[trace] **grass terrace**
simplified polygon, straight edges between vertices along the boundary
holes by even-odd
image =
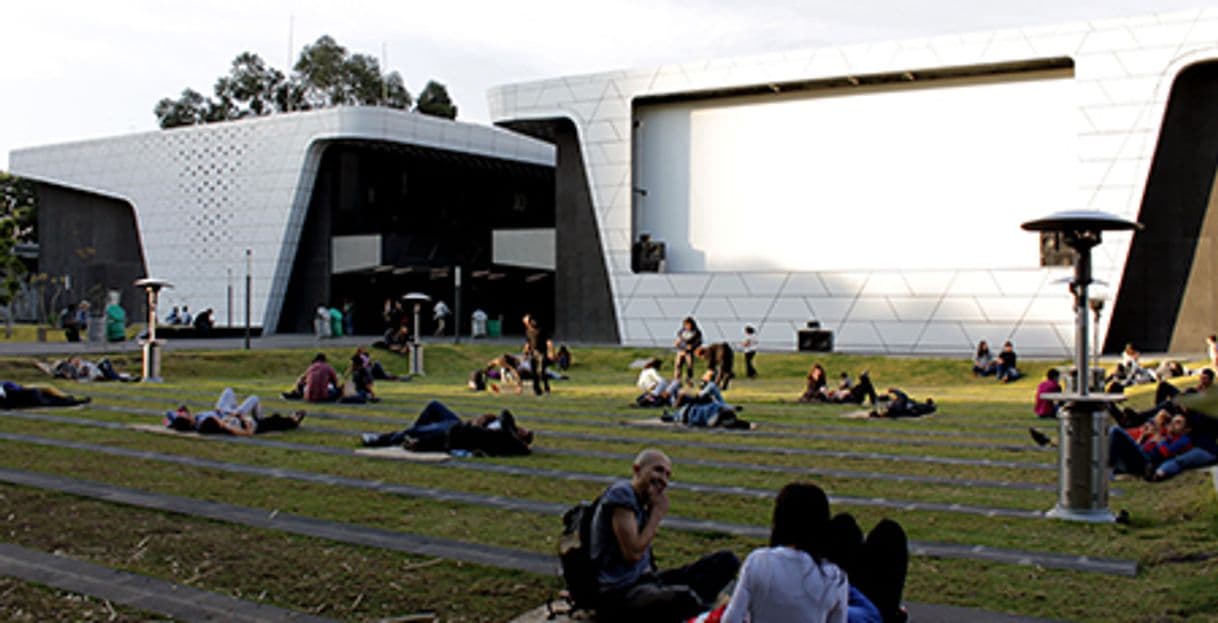
[[[539,554],[555,553],[562,508],[597,495],[610,478],[628,475],[630,457],[644,446],[661,447],[675,460],[670,518],[716,522],[710,528],[674,524],[663,529],[655,549],[660,565],[677,565],[713,549],[730,548],[742,556],[764,542],[774,492],[790,480],[816,481],[834,498],[834,511],[850,511],[867,527],[886,516],[900,521],[916,544],[1137,561],[1136,577],[945,555],[914,555],[905,599],[1071,621],[1218,621],[1218,501],[1208,472],[1189,472],[1167,483],[1118,480],[1110,506],[1130,511],[1130,525],[1086,525],[1039,518],[1055,501],[1056,453],[1034,447],[1026,428],[1057,432],[1031,415],[1032,390],[1052,362],[1025,362],[1026,379],[1007,385],[972,377],[966,360],[818,355],[828,372],[869,370],[877,387],[900,386],[916,398],[935,397],[940,413],[918,420],[860,420],[841,417],[858,407],[796,404],[812,355],[761,353],[757,380],[737,379],[727,396],[761,427],[753,433],[659,429],[631,424],[660,414],[629,407],[635,394],[632,360],[668,353],[636,348],[578,348],[570,380],[557,382],[551,397],[467,391],[465,378],[502,345],[429,345],[426,378],[377,384],[382,403],[366,405],[304,405],[310,414],[301,430],[242,443],[153,434],[126,426],[161,422],[159,414],[180,404],[203,408],[226,386],[261,396],[267,409],[286,412],[302,406],[278,398],[310,360],[314,351],[168,352],[161,384],[54,384],[94,399],[84,408],[0,414],[0,469],[29,471],[283,514]],[[444,621],[504,621],[541,603],[562,588],[558,577],[414,554],[143,508],[25,486],[0,483],[0,527],[7,542],[268,604],[348,620],[375,620],[433,611]],[[441,465],[381,460],[353,454],[359,432],[401,429],[434,397],[468,415],[508,408],[537,433],[536,454],[522,458],[455,459]],[[142,613],[8,579],[0,581],[0,616],[16,620],[143,618]],[[49,382],[27,359],[0,359],[0,377],[28,384]],[[373,353],[390,371],[404,372],[406,360],[384,352]],[[1147,406],[1153,387],[1130,391],[1130,405]],[[138,372],[138,357],[126,355],[112,359],[120,370]],[[350,352],[326,350],[341,372]]]

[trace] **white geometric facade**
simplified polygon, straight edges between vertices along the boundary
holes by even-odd
[[[764,346],[792,349],[797,329],[810,317],[835,330],[838,350],[892,353],[965,353],[981,338],[993,343],[1012,338],[1021,353],[1060,356],[1072,352],[1073,318],[1063,279],[1069,269],[1038,266],[955,269],[904,269],[896,258],[888,268],[853,271],[720,271],[635,275],[630,266],[633,225],[632,126],[637,99],[708,92],[749,86],[1067,58],[1072,61],[1076,205],[1044,206],[1043,213],[1066,209],[1095,209],[1136,220],[1174,77],[1189,64],[1218,58],[1218,10],[1207,10],[802,51],[602,73],[501,86],[488,93],[494,122],[569,118],[577,130],[621,337],[626,344],[668,346],[682,317],[693,314],[709,340],[739,341],[743,324],[757,325]],[[1109,297],[1118,291],[1131,236],[1112,233],[1094,255],[1096,278],[1108,282]],[[1022,236],[1034,247],[1036,237],[1018,230],[999,235]]]
[[[231,272],[240,293],[246,269],[246,249],[252,250],[252,324],[275,333],[324,146],[335,141],[376,141],[417,146],[550,167],[555,164],[552,145],[501,129],[383,108],[349,107],[288,114],[17,150],[10,155],[12,173],[35,180],[124,200],[132,205],[149,276],[168,280],[175,286],[161,295],[161,307],[185,304],[196,310],[223,309]]]

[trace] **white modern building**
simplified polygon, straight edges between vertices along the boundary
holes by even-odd
[[[17,150],[9,157],[13,173],[39,182],[41,271],[70,277],[69,299],[95,298],[102,289],[120,289],[130,317],[137,317],[143,297],[130,283],[145,275],[168,280],[174,287],[161,296],[162,311],[183,304],[196,313],[212,307],[218,324],[244,325],[244,284],[247,268],[252,268],[251,324],[266,331],[309,331],[315,307],[354,301],[361,330],[380,331],[383,299],[418,289],[453,303],[455,266],[466,267],[466,310],[499,302],[496,312],[516,316],[535,309],[518,304],[521,293],[552,306],[554,250],[553,169],[555,149],[549,144],[507,130],[382,108],[356,107],[287,114]]]
[[[764,345],[791,348],[799,328],[812,318],[834,331],[839,350],[897,353],[967,353],[980,340],[1013,340],[1022,353],[1060,355],[1072,351],[1072,309],[1055,240],[1020,231],[1019,223],[1067,208],[1102,210],[1145,224],[1140,234],[1109,234],[1095,254],[1095,276],[1108,284],[1101,328],[1109,352],[1130,341],[1147,351],[1198,350],[1203,336],[1218,330],[1217,231],[1211,205],[1218,158],[1218,10],[1188,12],[713,60],[499,86],[489,94],[495,123],[553,142],[557,148],[557,326],[585,337],[641,345],[669,345],[683,316],[695,316],[709,340],[739,340],[745,323],[757,326]],[[632,247],[643,233],[666,244],[666,259],[658,273],[632,269]]]

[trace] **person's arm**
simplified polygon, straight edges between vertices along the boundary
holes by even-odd
[[[1157,449],[1160,457],[1166,459],[1174,457],[1192,448],[1191,438],[1187,435],[1182,435],[1178,438],[1165,440],[1159,443]]]
[[[844,577],[836,588],[835,592],[837,597],[836,602],[828,614],[827,623],[848,623],[849,602],[850,594],[850,585]]]
[[[637,563],[643,558],[658,532],[659,525],[668,508],[668,500],[665,493],[660,493],[652,502],[651,512],[645,525],[640,530],[633,512],[629,507],[615,507],[613,511],[612,522],[613,531],[620,548],[623,559],[629,564]]]

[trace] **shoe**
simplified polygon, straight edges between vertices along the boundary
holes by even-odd
[[[307,414],[305,410],[299,410],[294,413],[296,420],[298,424],[302,422],[305,418]]]
[[[671,413],[665,410],[660,417],[660,421],[667,423],[671,423],[676,421],[676,417]]]
[[[369,397],[368,401],[372,403],[379,403],[381,400],[381,398],[374,396],[370,396],[372,397]]]
[[[379,437],[379,435],[374,433],[362,433],[361,436],[361,441],[362,445],[367,447],[375,444]]]
[[[706,423],[706,428],[712,428],[718,425],[720,417],[718,412],[709,417]]]

